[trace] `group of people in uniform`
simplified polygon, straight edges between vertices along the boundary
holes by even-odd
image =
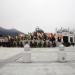
[[[0,47],[23,47],[23,43],[22,42],[14,41],[9,41],[7,42],[0,42]]]
[[[31,47],[56,47],[56,42],[55,41],[51,42],[50,40],[29,40],[27,41],[26,39],[24,42],[23,40],[23,45],[28,42],[28,43],[30,46]]]

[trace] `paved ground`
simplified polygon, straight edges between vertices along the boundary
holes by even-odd
[[[22,56],[23,58],[24,54],[23,48],[0,48],[0,75],[75,75],[75,62],[73,61],[74,62],[71,61],[63,63],[58,62],[54,59],[57,59],[58,54],[57,56],[56,52],[57,54],[59,50],[57,49],[59,48],[42,48],[34,49],[36,48],[32,49],[31,53],[32,51],[32,60],[34,61],[36,60],[37,62],[27,63],[23,63],[22,60],[23,62]],[[68,47],[70,48],[65,48],[65,50],[68,56],[69,57],[66,57],[70,59],[70,55],[71,56],[73,56],[73,60],[75,56],[73,53],[75,52],[74,49],[75,51],[75,46],[74,48],[72,47]],[[48,61],[48,59],[50,56],[49,57],[49,53],[53,54],[51,55],[53,58],[53,60],[51,58],[49,59],[52,60],[52,62],[50,61]],[[44,61],[45,61],[45,59],[49,62],[39,62],[38,61],[42,59]],[[71,51],[71,55],[70,54]],[[41,59],[40,57],[41,55]]]

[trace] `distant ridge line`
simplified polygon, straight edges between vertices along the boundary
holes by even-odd
[[[16,36],[20,34],[24,34],[24,33],[16,29],[6,29],[2,27],[0,27],[0,35],[4,36],[8,35],[12,36]]]

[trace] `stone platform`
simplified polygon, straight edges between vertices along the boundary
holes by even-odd
[[[59,58],[56,57],[58,56],[57,53],[59,52],[58,48],[32,48],[31,50],[32,54],[32,58],[31,59],[35,62],[29,63],[23,63],[22,60],[23,62],[24,50],[23,48],[0,48],[0,75],[75,75],[75,60],[74,62],[75,56],[75,46],[74,48],[72,47],[68,47],[70,48],[65,48],[65,52],[67,53],[67,57],[66,58],[68,61],[68,62],[63,63],[55,61]],[[70,61],[68,60],[72,59],[74,61]],[[42,60],[43,62],[37,62],[41,60]],[[45,60],[48,62],[44,62]],[[51,63],[50,61],[51,59],[52,61]],[[53,59],[51,58],[52,56],[53,58]],[[49,54],[51,53],[52,55]],[[49,59],[49,62],[48,60]]]

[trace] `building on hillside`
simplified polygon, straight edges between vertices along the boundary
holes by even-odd
[[[0,37],[0,42],[8,42],[8,37]]]
[[[69,30],[69,28],[67,29],[60,28],[62,29],[56,29],[56,33],[57,39],[59,42],[68,43],[75,43],[75,34],[73,30]]]

